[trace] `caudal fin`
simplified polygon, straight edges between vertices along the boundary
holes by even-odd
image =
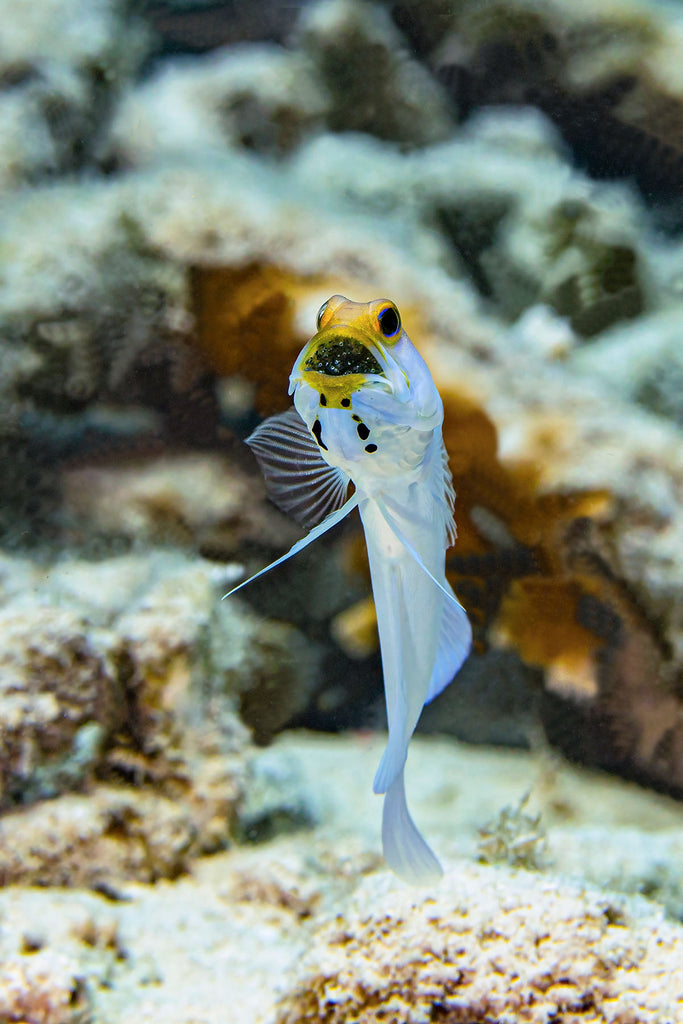
[[[373,792],[377,794],[386,793],[396,778],[403,770],[407,756],[407,742],[397,727],[390,731],[388,742],[383,754],[373,782]]]
[[[403,770],[401,770],[388,789],[384,798],[382,828],[382,837],[384,854],[387,865],[402,879],[413,884],[430,884],[439,880],[443,873],[440,863],[418,830],[409,812],[406,801]]]

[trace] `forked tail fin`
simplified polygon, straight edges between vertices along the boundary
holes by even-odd
[[[388,789],[384,798],[382,825],[382,837],[384,854],[387,865],[402,879],[413,884],[431,884],[436,882],[443,876],[443,871],[438,860],[418,830],[409,812],[406,801],[403,770],[401,770]]]

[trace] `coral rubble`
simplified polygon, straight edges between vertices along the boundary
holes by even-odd
[[[683,1005],[683,980],[680,963],[681,930],[645,908],[614,906],[603,894],[579,889],[483,869],[468,868],[449,874],[440,889],[419,897],[373,879],[360,886],[349,909],[317,932],[273,1018],[277,1024],[379,1022],[394,1018],[409,1022],[432,1020],[453,1022],[514,1020],[526,1024],[542,1024],[550,1019],[641,1024],[678,1019]]]
[[[677,805],[614,779],[603,778],[523,752],[495,751],[418,737],[411,750],[412,778],[420,792],[419,816],[431,819],[447,869],[445,883],[431,891],[403,887],[389,876],[377,856],[376,805],[370,782],[383,740],[360,735],[338,737],[290,733],[262,754],[258,777],[278,780],[268,799],[262,789],[260,809],[276,814],[275,790],[288,799],[281,809],[307,808],[319,825],[285,837],[261,834],[261,844],[241,846],[192,863],[192,871],[148,885],[119,880],[102,884],[98,893],[11,884],[0,891],[0,1008],[9,1020],[63,1022],[113,1020],[138,1024],[224,1021],[228,1004],[233,1024],[289,1020],[372,1021],[387,1017],[420,1020],[437,1011],[444,1020],[546,1020],[552,1011],[560,1019],[646,1024],[679,1019],[681,1003],[681,884],[673,866],[680,858],[681,842]],[[502,803],[516,803],[530,788],[529,814],[540,818],[547,835],[547,855],[534,871],[475,865],[479,830]],[[656,904],[632,893],[642,891],[667,905],[668,920]],[[83,798],[69,798],[83,803],[77,812],[81,830],[89,818]],[[150,828],[162,828],[149,800]],[[103,849],[91,847],[93,868]],[[107,841],[114,844],[121,833],[112,828]]]
[[[306,678],[300,679],[299,665],[311,657],[294,627],[256,619],[245,610],[219,603],[211,565],[168,553],[155,556],[127,556],[96,563],[66,560],[38,571],[27,563],[4,564],[4,572],[13,579],[22,568],[34,587],[40,575],[42,594],[36,599],[22,592],[7,595],[0,613],[3,671],[1,742],[4,852],[0,858],[0,876],[5,884],[21,882],[99,887],[126,876],[151,880],[183,871],[193,856],[228,845],[246,780],[249,740],[238,710],[258,679],[266,690],[276,678],[291,695],[289,704],[280,700],[269,725],[258,718],[261,739],[306,700]]]

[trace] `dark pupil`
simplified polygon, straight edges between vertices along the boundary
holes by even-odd
[[[389,337],[393,335],[398,331],[400,324],[399,318],[397,313],[393,308],[389,307],[380,314],[379,318],[379,323],[380,329],[384,336]]]

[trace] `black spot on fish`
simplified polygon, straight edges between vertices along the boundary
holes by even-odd
[[[348,398],[342,398],[340,403],[343,407],[348,408],[351,404],[351,400]]]
[[[377,451],[377,445],[373,443],[369,444],[365,446],[365,451],[369,453],[373,453]]]
[[[317,347],[312,355],[306,360],[305,369],[335,376],[360,373],[382,374],[382,368],[372,353],[360,342],[353,338],[341,336],[321,343]]]
[[[352,419],[356,422],[360,423],[361,421],[360,417],[358,415],[354,414],[353,416],[352,414]]]
[[[320,405],[324,407],[325,406],[327,405],[327,401],[326,397],[322,392],[320,395]]]
[[[357,427],[357,431],[358,435],[361,440],[365,440],[369,437],[370,433],[369,429],[364,423],[360,422]]]
[[[319,447],[325,450],[329,450],[327,447],[322,440],[322,427],[319,419],[316,419],[311,429],[314,436]]]

